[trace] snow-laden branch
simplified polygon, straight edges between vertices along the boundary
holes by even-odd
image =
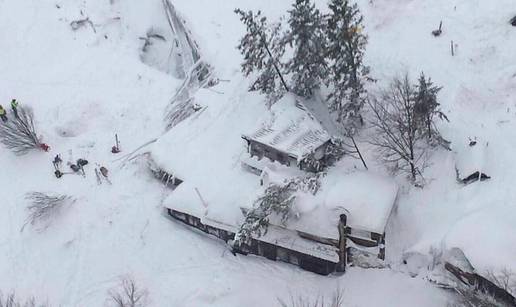
[[[47,194],[40,192],[30,192],[24,197],[30,202],[27,208],[29,213],[26,222],[22,228],[22,232],[24,228],[29,222],[33,226],[38,223],[43,223],[43,229],[49,226],[50,221],[51,222],[52,218],[56,216],[64,206],[74,203],[75,199],[70,196],[64,195],[53,195]]]
[[[23,155],[27,153],[31,150],[41,148],[41,143],[36,133],[33,113],[31,109],[27,107],[17,107],[17,115],[12,115],[7,122],[0,124],[0,141],[9,149],[18,155]]]

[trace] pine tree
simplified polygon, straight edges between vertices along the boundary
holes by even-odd
[[[41,149],[41,142],[36,132],[36,129],[34,123],[34,117],[32,109],[28,107],[20,106],[17,109],[17,116],[13,114],[13,115],[9,121],[0,125],[0,142],[4,144],[9,149],[18,155],[23,155],[34,149]]]
[[[424,73],[421,73],[420,77],[416,86],[417,90],[415,98],[416,103],[415,106],[415,113],[421,126],[421,132],[426,134],[429,140],[435,137],[440,137],[439,133],[433,125],[434,117],[437,116],[441,119],[448,120],[447,116],[439,109],[440,104],[437,101],[437,95],[443,87],[434,86],[430,78],[426,79]]]
[[[251,11],[245,12],[237,8],[235,12],[240,16],[240,20],[246,25],[246,33],[240,41],[238,48],[244,57],[244,61],[241,65],[242,72],[246,77],[256,72],[259,74],[250,87],[249,91],[258,91],[266,95],[270,104],[278,100],[288,90],[280,70],[281,65],[279,61],[283,55],[285,50],[280,38],[281,30],[281,22],[272,27],[268,25],[266,17],[261,15],[261,11],[254,13]]]
[[[322,83],[326,78],[327,71],[325,55],[326,41],[324,17],[310,0],[296,0],[293,6],[293,9],[289,11],[290,16],[288,22],[290,30],[285,39],[285,43],[287,43],[294,48],[294,56],[287,64],[287,71],[292,74],[293,91],[298,95],[304,97],[310,97],[314,94],[314,90],[318,89]]]
[[[368,78],[369,68],[363,64],[363,58],[367,41],[367,37],[363,32],[363,17],[360,12],[357,4],[350,4],[348,0],[331,0],[329,4],[330,12],[327,23],[328,46],[326,55],[330,63],[329,68],[329,73],[333,87],[333,91],[328,97],[330,109],[336,112],[338,122],[342,124],[346,129],[346,133],[352,135],[362,122],[362,118],[360,114],[361,110],[365,103],[365,92],[364,83]]]

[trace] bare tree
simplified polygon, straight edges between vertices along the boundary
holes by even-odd
[[[505,291],[514,296],[516,296],[516,274],[510,270],[504,267],[498,274],[493,271],[487,271],[486,277],[496,285]]]
[[[370,141],[370,143],[378,147],[384,161],[392,165],[396,168],[409,173],[413,182],[416,182],[425,166],[426,157],[428,152],[428,147],[425,142],[425,138],[423,134],[418,132],[421,126],[415,113],[416,102],[415,97],[415,89],[409,81],[408,73],[401,78],[395,78],[389,87],[381,92],[379,98],[374,97],[368,102],[373,114],[373,119],[370,124],[375,128],[376,132]]]
[[[20,106],[17,109],[18,116],[14,116],[8,121],[0,126],[0,141],[8,148],[18,155],[22,155],[27,153],[31,150],[41,148],[41,143],[36,133],[32,109]]]
[[[45,303],[39,304],[41,303],[36,303],[36,299],[32,297],[25,301],[17,297],[14,292],[8,294],[4,296],[0,291],[0,307],[48,307],[49,305]]]
[[[461,287],[455,289],[457,297],[457,301],[448,305],[448,307],[502,307],[501,303],[493,298],[492,296],[486,293],[476,291],[472,288],[468,287]]]
[[[281,307],[343,307],[343,292],[341,289],[337,289],[332,295],[328,301],[324,296],[319,296],[315,298],[315,300],[310,299],[302,295],[295,296],[291,295],[288,301],[284,301],[278,298],[279,303]]]
[[[147,290],[143,289],[139,289],[135,282],[133,278],[128,277],[124,277],[117,288],[113,289],[109,292],[109,296],[113,307],[142,307],[146,306],[147,302],[148,294]]]
[[[32,226],[38,223],[43,223],[43,229],[47,228],[52,218],[57,215],[62,208],[66,205],[71,204],[76,200],[70,196],[64,195],[51,195],[40,192],[31,192],[27,193],[25,197],[30,203],[27,207],[29,213],[25,224],[23,225],[22,230],[29,222]]]

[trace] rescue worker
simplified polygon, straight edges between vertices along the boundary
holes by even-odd
[[[60,154],[56,155],[53,161],[53,164],[56,169],[60,169],[59,168],[62,162],[62,160],[59,155]]]
[[[18,102],[17,103],[16,99],[12,99],[11,102],[11,107],[15,117],[18,118],[18,110],[17,112]]]
[[[108,172],[107,167],[106,169],[103,165],[101,168],[100,166],[100,171],[103,176],[107,178],[108,176]]]
[[[2,105],[0,105],[0,117],[4,123],[7,122],[8,118],[7,117],[6,110],[4,109]]]
[[[45,144],[47,143],[42,143],[40,144],[39,145],[40,149],[46,152],[48,152],[50,148],[49,145]]]

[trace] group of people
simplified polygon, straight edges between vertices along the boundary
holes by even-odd
[[[77,173],[85,176],[84,166],[90,163],[87,160],[81,158],[76,161],[76,163],[68,162],[67,164],[73,172],[62,172],[61,170],[62,160],[59,154],[54,157],[52,163],[55,170],[54,174],[57,178],[61,178],[65,174]],[[103,179],[110,184],[112,184],[108,177],[108,171],[106,167],[99,165],[100,169],[95,168],[95,172],[97,177],[97,184],[101,184],[102,180],[100,176],[101,174]]]
[[[89,163],[87,160],[83,159],[78,159],[76,163],[77,164],[69,163],[71,162],[68,163],[71,169],[74,173],[77,173],[81,171],[83,175],[85,174],[84,169],[83,167]],[[54,173],[57,178],[61,178],[64,173],[61,170],[62,159],[61,158],[59,154],[54,157],[53,164],[55,171]]]
[[[12,99],[10,104],[11,106],[12,111],[15,117],[18,118],[18,103],[16,99]],[[4,123],[8,121],[7,112],[1,104],[0,106],[0,117]]]

